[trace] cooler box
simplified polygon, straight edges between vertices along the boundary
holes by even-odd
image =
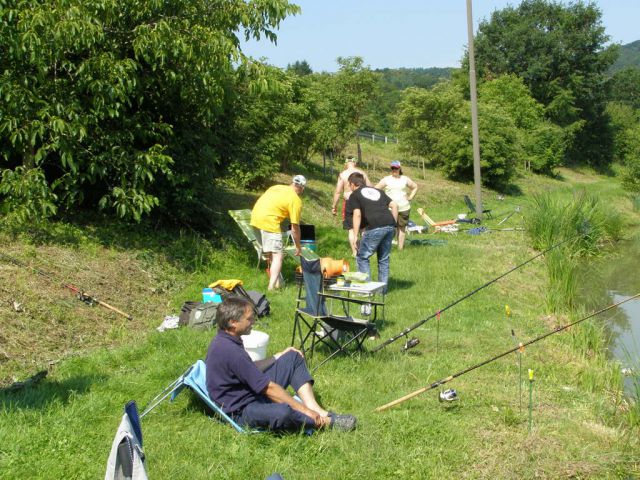
[[[306,247],[310,250],[317,253],[317,245],[315,229],[315,225],[304,224],[300,224],[301,238],[301,246]],[[290,234],[291,225],[289,225],[287,234]]]

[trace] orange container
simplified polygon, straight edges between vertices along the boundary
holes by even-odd
[[[345,272],[349,271],[349,264],[347,260],[343,259],[334,259],[330,257],[322,257],[320,260],[321,266],[321,270],[325,277],[333,277],[338,276]]]

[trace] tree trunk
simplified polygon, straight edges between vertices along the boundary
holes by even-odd
[[[24,152],[23,159],[23,165],[28,169],[33,169],[35,166],[35,151],[34,147],[30,147]]]
[[[323,165],[323,179],[327,178],[326,177],[326,157],[325,152],[322,153]]]

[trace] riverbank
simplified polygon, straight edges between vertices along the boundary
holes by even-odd
[[[429,321],[414,332],[422,343],[404,354],[398,341],[378,353],[333,359],[316,372],[316,389],[323,404],[359,416],[359,429],[353,434],[325,432],[312,436],[237,435],[230,427],[209,420],[197,402],[182,394],[174,404],[163,404],[143,420],[143,427],[149,474],[154,478],[264,478],[275,470],[287,478],[431,478],[447,476],[466,478],[617,478],[640,475],[638,429],[629,425],[618,370],[576,350],[573,340],[580,327],[527,348],[522,358],[523,370],[535,370],[532,433],[528,433],[527,401],[520,407],[517,356],[509,356],[450,382],[461,399],[454,404],[440,404],[436,394],[423,395],[380,414],[374,408],[514,346],[511,329],[522,342],[548,331],[569,317],[546,312],[547,268],[537,259],[441,315],[437,346],[435,321]],[[164,315],[175,314],[184,300],[197,300],[202,287],[219,278],[241,278],[249,289],[266,290],[265,271],[255,271],[255,254],[223,212],[215,240],[206,240],[188,232],[157,232],[147,227],[119,228],[93,220],[2,236],[3,250],[32,266],[56,272],[56,278],[79,284],[102,300],[134,315],[132,322],[100,307],[87,307],[54,282],[46,282],[26,270],[2,264],[3,307],[0,312],[3,329],[1,377],[22,379],[54,359],[72,356],[56,363],[47,378],[34,387],[15,393],[1,393],[0,472],[7,478],[85,478],[101,476],[124,402],[135,398],[142,406],[197,359],[203,357],[212,334],[182,329],[156,333]],[[536,254],[523,232],[494,230],[490,233],[426,236],[446,240],[446,245],[408,245],[403,252],[392,252],[390,290],[381,340],[388,338]],[[638,226],[639,215],[613,178],[562,169],[559,180],[533,176],[519,179],[520,195],[500,198],[496,192],[485,191],[485,205],[494,212],[493,227],[518,206],[524,215],[532,194],[545,190],[571,197],[576,189],[586,188],[625,216],[630,231]],[[330,212],[333,178],[323,178],[320,160],[302,172],[311,179],[304,197],[304,221],[316,225],[319,253],[337,258],[349,258],[346,236]],[[413,207],[423,207],[434,220],[444,220],[467,211],[461,199],[473,186],[447,182],[438,173],[409,166],[404,171],[421,186]],[[286,261],[287,288],[270,296],[272,316],[256,325],[271,336],[270,353],[286,348],[290,342],[297,289],[293,281],[294,262]],[[365,144],[365,156],[379,158],[373,180],[387,173],[384,165],[395,153],[392,148],[373,150]],[[250,207],[256,195],[236,192],[215,209]],[[502,225],[509,228],[523,225],[519,212]],[[22,304],[25,312],[11,312],[14,297]],[[368,351],[379,342],[366,341]]]

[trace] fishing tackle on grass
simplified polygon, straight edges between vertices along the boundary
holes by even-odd
[[[123,316],[129,320],[133,320],[132,316],[106,303],[88,294],[81,289],[73,285],[62,282],[61,285],[75,293],[76,297],[81,301],[91,306],[98,304]],[[53,275],[37,268],[28,265],[20,261],[0,252],[0,258],[2,258],[6,261],[22,268],[30,269],[53,282],[58,282]]]
[[[543,255],[565,243],[569,242],[577,237],[586,235],[586,233],[581,233],[564,240],[560,241],[531,258],[495,278],[475,289],[448,305],[440,309],[431,315],[406,328],[397,335],[388,339],[379,345],[372,349],[372,352],[376,352],[384,348],[388,345],[408,335],[409,333],[418,328],[428,321],[432,319],[475,294],[494,283],[511,273],[517,270]]]
[[[558,327],[553,330],[524,343],[521,343],[517,346],[488,359],[467,368],[419,389],[398,399],[376,408],[375,411],[379,412],[404,402],[416,396],[431,390],[449,382],[454,379],[499,359],[524,348],[541,340],[555,334],[568,329],[588,319],[598,315],[636,298],[640,297],[640,292],[628,298],[599,310],[571,323]]]

